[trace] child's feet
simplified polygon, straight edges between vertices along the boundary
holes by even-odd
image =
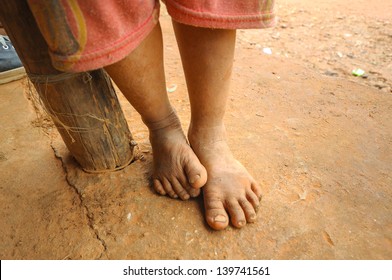
[[[206,170],[200,162],[189,145],[182,130],[180,122],[174,111],[165,119],[158,122],[146,123],[149,128],[150,134],[150,140],[153,151],[153,160],[154,164],[153,171],[153,186],[156,192],[162,195],[168,195],[173,198],[180,198],[184,200],[198,196],[200,192],[200,188],[207,182],[207,175]]]
[[[246,169],[234,158],[229,148],[225,139],[225,131],[223,126],[221,127],[216,127],[199,129],[191,128],[188,135],[192,147],[198,157],[207,170],[208,176],[207,182],[203,188],[203,192],[207,223],[214,229],[219,230],[225,229],[229,223],[229,219],[234,227],[241,228],[247,223],[253,223],[256,219],[256,215],[261,197],[261,189],[254,179],[250,176]]]

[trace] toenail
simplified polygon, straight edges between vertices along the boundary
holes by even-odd
[[[194,184],[195,182],[201,178],[200,175],[195,175],[194,177],[190,178],[189,182],[190,184]]]
[[[245,222],[243,221],[239,221],[238,224],[241,228],[242,227],[245,225]]]
[[[253,215],[253,213],[250,217],[251,222],[252,221],[255,221],[256,219],[256,215]]]
[[[216,217],[215,215],[214,221],[217,222],[225,223],[227,221],[225,216],[223,215],[217,215]]]

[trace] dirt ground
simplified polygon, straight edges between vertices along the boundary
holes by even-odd
[[[148,141],[148,134],[138,115],[119,93],[127,121],[144,157],[121,171],[97,175],[84,173],[72,159],[55,129],[38,117],[26,94],[26,81],[19,81],[0,86],[0,259],[392,259],[392,24],[390,20],[392,5],[391,1],[343,1],[277,0],[279,23],[274,29],[239,31],[231,94],[226,120],[231,147],[234,153],[262,185],[263,198],[257,222],[239,230],[230,227],[222,232],[211,231],[204,221],[202,198],[184,202],[156,195],[148,185],[148,175],[151,169],[151,148]],[[186,129],[189,123],[189,102],[176,44],[167,14],[163,10],[161,20],[164,30],[167,82],[178,86],[170,96]],[[366,70],[366,77],[355,77],[350,72],[355,68]],[[263,48],[271,48],[272,55],[265,54]]]

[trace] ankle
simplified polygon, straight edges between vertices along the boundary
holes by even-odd
[[[152,121],[150,120],[146,120],[142,118],[143,121],[148,128],[150,132],[156,132],[161,130],[170,129],[176,129],[181,128],[180,120],[179,119],[174,109],[171,109],[168,114],[167,114],[161,118]]]
[[[188,131],[188,138],[191,144],[192,145],[198,143],[208,144],[212,144],[218,142],[226,142],[226,131],[225,127],[223,123],[218,125],[195,125],[191,124]]]

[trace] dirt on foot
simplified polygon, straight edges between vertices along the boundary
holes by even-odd
[[[223,231],[212,231],[205,222],[202,197],[183,201],[157,195],[149,185],[152,163],[152,157],[147,130],[139,116],[119,93],[124,112],[142,157],[123,170],[105,174],[87,174],[78,167],[55,130],[45,119],[39,117],[27,97],[25,81],[19,81],[0,86],[0,230],[0,259],[392,259],[392,253],[392,95],[392,69],[391,60],[392,26],[389,20],[392,8],[388,1],[322,1],[281,0],[278,4],[279,23],[275,29],[239,31],[233,75],[232,90],[225,119],[230,148],[261,186],[263,197],[256,222],[238,230],[231,226]],[[168,16],[163,10],[161,20],[164,32],[167,85],[176,85],[176,90],[169,95],[186,131],[189,124],[189,102],[178,52]],[[367,77],[355,77],[350,73],[355,67],[365,70]],[[264,53],[265,48],[270,48],[272,55]]]

